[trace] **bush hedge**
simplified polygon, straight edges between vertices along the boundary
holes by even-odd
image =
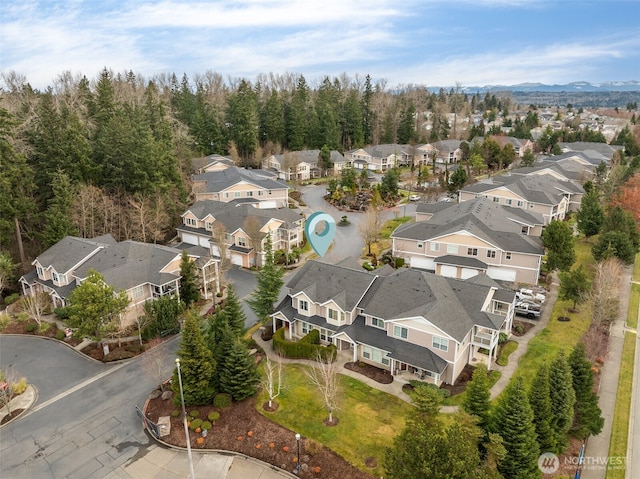
[[[38,325],[35,323],[29,323],[25,325],[24,330],[25,332],[30,333],[34,332],[38,329]]]
[[[201,425],[202,430],[210,430],[212,427],[212,423],[208,421],[203,421]]]
[[[318,344],[314,344],[310,342],[316,336],[312,333],[318,334],[318,343],[319,341],[319,331],[313,330],[307,335],[300,340],[295,342],[289,341],[284,338],[284,328],[280,328],[274,333],[273,340],[273,347],[276,352],[290,358],[316,359],[319,355],[325,360],[333,361],[337,353],[337,349],[335,345],[331,345],[326,347]]]
[[[13,293],[5,297],[4,300],[5,304],[8,305],[15,303],[20,297],[21,296],[17,293]]]
[[[214,397],[214,401],[213,402],[214,406],[222,409],[227,407],[231,405],[232,401],[232,398],[230,394],[224,393],[219,393]]]
[[[190,421],[189,429],[190,427],[190,429],[195,431],[197,428],[201,427],[203,421],[201,419],[197,418]]]
[[[209,413],[207,417],[208,421],[213,422],[217,421],[220,417],[220,413],[217,411],[213,411]]]

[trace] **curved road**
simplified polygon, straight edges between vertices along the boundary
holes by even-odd
[[[112,477],[115,470],[145,454],[147,449],[152,443],[146,435],[135,413],[134,405],[142,407],[149,393],[159,383],[146,366],[143,355],[118,365],[105,365],[89,360],[75,351],[56,342],[29,336],[4,336],[0,337],[0,363],[5,367],[10,366],[36,386],[39,395],[35,406],[21,418],[0,429],[0,476],[4,479],[46,479],[99,478]],[[166,353],[163,362],[166,371],[170,371],[178,341],[174,338],[159,347]]]

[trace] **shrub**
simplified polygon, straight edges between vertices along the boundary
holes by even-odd
[[[31,318],[30,317],[26,312],[20,312],[16,317],[17,321],[20,322],[26,322],[30,321]]]
[[[0,313],[0,330],[4,329],[11,321],[11,318],[9,314],[6,314]]]
[[[213,404],[216,407],[223,409],[231,405],[232,401],[232,398],[230,394],[224,393],[218,393],[214,398]]]
[[[429,388],[435,390],[440,394],[443,399],[450,397],[450,390],[440,388],[434,384],[412,379],[409,384],[415,389],[419,387]]]
[[[306,438],[304,444],[304,451],[310,455],[314,455],[320,452],[321,452],[322,448],[323,447],[321,443],[312,439],[308,438]]]
[[[123,348],[116,348],[108,353],[103,360],[105,362],[109,362],[119,360],[129,359],[135,357],[135,353],[128,351]]]
[[[314,344],[320,344],[320,335],[319,330],[315,329],[313,329],[306,335],[299,340],[299,343]]]
[[[124,347],[125,350],[136,354],[141,352],[141,345],[138,343],[134,343]]]
[[[190,423],[189,428],[194,431],[198,428],[200,428],[202,424],[202,420],[198,418],[197,419],[193,419]]]
[[[199,411],[197,410],[193,410],[189,412],[189,416],[193,419],[198,418],[199,416]]]
[[[212,423],[208,421],[203,421],[201,425],[202,430],[210,430],[212,426]]]
[[[27,323],[24,328],[25,332],[30,333],[34,332],[38,329],[38,325],[35,323]]]
[[[273,347],[276,352],[286,357],[295,358],[313,359],[317,358],[318,354],[324,359],[334,360],[337,353],[337,349],[335,345],[326,346],[299,341],[289,341],[284,338],[284,328],[280,328],[274,333],[273,340]]]
[[[60,320],[64,320],[69,318],[68,309],[67,307],[57,307],[54,309],[54,313]]]
[[[4,298],[5,304],[8,305],[15,303],[20,297],[18,293],[14,293],[9,295]]]
[[[524,326],[521,324],[517,324],[513,326],[513,330],[518,334],[523,334],[524,332]]]
[[[220,417],[220,413],[217,411],[213,411],[209,413],[207,417],[208,421],[214,422],[218,420]]]
[[[18,395],[22,394],[26,390],[27,386],[26,378],[22,377],[18,382],[11,384],[11,388],[14,394],[14,395]]]
[[[376,268],[368,262],[364,262],[362,265],[362,267],[368,271],[372,271]]]
[[[179,410],[172,410],[171,413],[171,417],[176,418],[179,416],[180,412]]]
[[[64,331],[57,329],[55,335],[55,339],[60,340],[64,340],[66,336]]]
[[[501,332],[500,334],[499,332],[499,339],[498,344],[502,344],[506,342],[508,339],[508,337],[506,333]]]
[[[396,257],[395,260],[395,262],[396,268],[400,268],[404,266],[405,264],[405,259],[400,257]]]

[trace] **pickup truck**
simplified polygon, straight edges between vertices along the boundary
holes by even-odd
[[[536,319],[540,318],[541,314],[541,310],[538,305],[526,302],[518,302],[515,306],[515,314],[526,317],[530,319]]]

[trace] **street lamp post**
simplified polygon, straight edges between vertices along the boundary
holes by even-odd
[[[175,361],[177,368],[179,383],[180,392],[181,398],[181,402],[186,443],[187,450],[190,469],[190,479],[195,479],[195,475],[193,465],[188,428],[187,423],[187,418],[184,397],[182,382],[181,377],[180,363],[180,359],[176,357]]]
[[[296,474],[299,474],[301,468],[300,459],[300,445],[301,435],[297,432],[295,436],[297,443],[297,461],[296,466],[293,472]]]

